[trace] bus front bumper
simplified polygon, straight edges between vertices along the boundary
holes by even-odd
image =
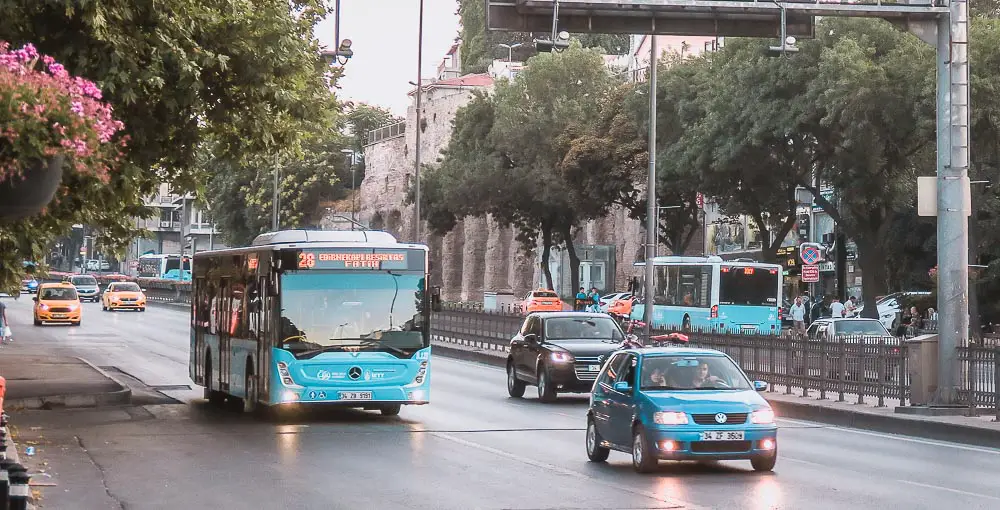
[[[346,390],[331,388],[306,388],[302,389],[282,388],[275,397],[277,401],[273,404],[294,404],[292,403],[334,405],[346,407],[376,407],[388,404],[415,405],[429,404],[429,390],[425,388],[416,388],[394,387],[358,390],[354,389]]]

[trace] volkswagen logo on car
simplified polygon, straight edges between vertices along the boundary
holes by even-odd
[[[362,368],[356,366],[350,368],[348,372],[349,378],[353,380],[357,380],[361,378],[363,374]]]
[[[723,413],[717,413],[715,416],[715,421],[720,424],[723,424],[727,422],[727,415]]]

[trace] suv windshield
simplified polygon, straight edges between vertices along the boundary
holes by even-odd
[[[866,335],[891,336],[882,323],[876,320],[844,320],[836,322],[835,329],[837,336],[844,335]]]
[[[580,318],[566,317],[557,317],[545,319],[545,340],[598,340],[619,342],[623,340],[623,335],[615,322],[609,317],[584,317]]]
[[[309,271],[284,273],[281,280],[281,346],[300,356],[327,351],[383,351],[408,356],[424,346],[423,294],[424,278],[420,273],[374,272],[358,272],[354,273]]]
[[[71,278],[71,284],[78,286],[90,286],[97,285],[97,282],[95,278],[91,276],[79,276]]]
[[[648,356],[643,360],[641,376],[641,390],[752,390],[749,382],[740,369],[729,358],[722,356],[699,356]]]
[[[43,289],[40,296],[40,300],[77,300],[78,296],[75,288],[69,287],[50,287]]]
[[[113,284],[110,290],[113,292],[141,292],[140,288],[137,284],[133,283],[117,283]]]

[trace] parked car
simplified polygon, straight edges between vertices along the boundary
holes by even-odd
[[[523,312],[527,313],[547,311],[563,311],[563,304],[557,293],[551,290],[542,289],[538,289],[533,291],[528,292],[521,303],[521,308]]]
[[[37,280],[32,277],[22,279],[21,293],[34,293],[37,291],[39,283]]]
[[[605,313],[609,312],[609,307],[616,301],[621,300],[625,300],[631,298],[632,294],[628,292],[619,292],[610,294],[604,296],[599,299],[599,303],[600,311]]]
[[[586,451],[590,461],[604,462],[612,450],[631,453],[634,470],[641,472],[651,472],[661,460],[750,460],[754,470],[772,471],[777,459],[777,430],[773,411],[765,399],[757,393],[768,388],[764,381],[751,381],[730,357],[716,350],[672,347],[623,350],[615,354],[603,368],[593,388],[587,416]]]
[[[525,319],[519,332],[512,338],[507,363],[507,383],[509,395],[516,398],[523,397],[527,385],[537,385],[539,399],[544,402],[554,401],[560,392],[589,392],[603,364],[609,355],[620,348],[625,336],[617,323],[608,314],[580,312],[537,312],[531,314]]]
[[[796,353],[793,358],[793,367],[796,372],[808,375],[821,376],[825,360],[826,376],[831,379],[839,379],[842,372],[846,372],[846,379],[852,381],[878,381],[880,345],[885,345],[883,373],[883,381],[890,381],[899,376],[899,355],[900,340],[889,332],[881,321],[873,319],[849,318],[828,318],[815,320],[807,331],[807,341],[812,342],[827,342],[824,348],[807,345],[803,352],[807,354]],[[841,363],[840,340],[844,341],[844,363]]]

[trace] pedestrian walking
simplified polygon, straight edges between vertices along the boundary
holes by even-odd
[[[6,314],[6,305],[0,300],[0,345],[12,342],[12,333]]]
[[[845,316],[846,308],[844,304],[840,302],[839,298],[834,297],[830,306],[831,316],[834,318],[841,318]]]
[[[794,303],[791,307],[789,312],[794,325],[794,330],[796,335],[804,335],[805,331],[805,320],[806,310],[801,298],[797,296]]]

